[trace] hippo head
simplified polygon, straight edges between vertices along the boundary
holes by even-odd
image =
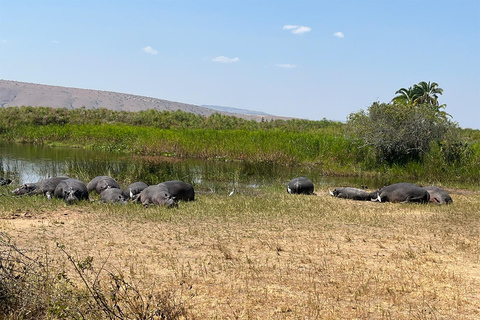
[[[35,184],[28,184],[28,183],[20,186],[14,190],[13,189],[12,194],[19,195],[29,194],[33,192],[35,189]]]
[[[77,195],[75,190],[71,187],[66,190],[64,190],[64,199],[67,204],[71,204],[76,202],[80,200]]]
[[[155,198],[155,202],[159,205],[166,206],[167,208],[178,207],[178,203],[179,202],[175,201],[175,197],[173,197],[167,192],[162,192],[158,194],[159,195]]]
[[[126,195],[119,194],[116,200],[113,201],[115,202],[119,202],[125,204],[128,202],[126,197],[124,196]]]
[[[380,189],[379,189],[375,191],[374,191],[369,194],[370,196],[371,201],[375,201],[382,202],[380,196]]]
[[[4,179],[3,177],[1,178],[0,179],[0,184],[1,186],[8,185],[12,182],[12,180],[7,178],[8,179]]]

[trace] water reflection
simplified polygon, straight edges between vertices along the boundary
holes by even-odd
[[[22,144],[0,143],[0,175],[13,180],[15,184],[34,182],[48,177],[64,175],[74,177],[86,182],[99,175],[108,175],[114,177],[124,186],[135,181],[143,181],[149,184],[154,184],[168,180],[180,180],[190,183],[201,192],[212,192],[228,194],[231,190],[249,190],[269,187],[276,188],[284,188],[290,179],[300,176],[305,176],[312,180],[316,186],[357,186],[366,185],[370,188],[375,188],[387,184],[386,181],[377,181],[360,178],[333,177],[323,176],[319,168],[286,167],[270,163],[250,163],[240,162],[206,161],[195,159],[181,160],[168,158],[148,157],[150,158],[83,149],[55,148]]]

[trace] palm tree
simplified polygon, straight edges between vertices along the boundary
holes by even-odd
[[[422,81],[415,85],[413,90],[415,98],[413,104],[415,105],[422,104],[427,103],[425,104],[430,104],[435,107],[438,107],[438,95],[443,95],[443,89],[439,88],[437,82],[428,82]]]
[[[413,104],[414,100],[414,89],[411,87],[407,88],[409,89],[403,88],[402,88],[395,92],[395,94],[399,94],[393,98],[392,101],[392,102],[399,103],[404,103],[408,105],[409,105]]]

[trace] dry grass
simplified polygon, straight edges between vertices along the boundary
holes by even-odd
[[[480,192],[457,192],[452,195],[454,205],[446,206],[358,202],[333,198],[322,192],[317,196],[295,196],[276,191],[261,190],[252,194],[237,194],[231,197],[214,194],[199,194],[194,203],[181,203],[178,209],[149,208],[133,205],[121,206],[93,204],[66,206],[59,201],[35,200],[35,208],[26,209],[21,199],[0,197],[0,208],[4,209],[0,230],[9,234],[19,247],[33,249],[43,256],[47,252],[52,265],[68,271],[71,279],[76,277],[55,244],[61,243],[71,255],[79,260],[92,256],[94,264],[119,273],[143,292],[170,291],[172,300],[186,308],[189,319],[480,319]]]

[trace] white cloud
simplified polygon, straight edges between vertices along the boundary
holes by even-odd
[[[51,40],[51,43],[56,44],[58,44],[60,42],[56,40]]]
[[[288,25],[284,25],[283,28],[285,30],[291,30],[291,33],[296,34],[303,34],[312,30],[311,28],[306,26]]]
[[[213,62],[228,63],[232,63],[240,61],[238,57],[233,58],[229,58],[224,56],[219,56],[212,59]]]
[[[158,51],[154,49],[150,46],[147,46],[142,49],[145,53],[146,53],[150,54],[155,55],[159,52]]]
[[[277,67],[284,68],[295,68],[298,66],[294,64],[290,64],[286,63],[288,64],[278,64],[274,65]]]
[[[340,38],[344,38],[344,34],[341,32],[337,32],[333,34],[334,36]]]

